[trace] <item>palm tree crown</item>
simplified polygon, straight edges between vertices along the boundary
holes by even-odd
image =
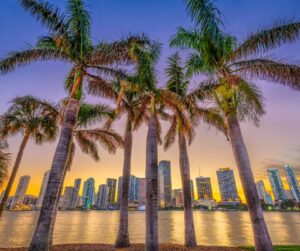
[[[62,12],[57,8],[48,3],[35,0],[19,0],[23,8],[28,11],[50,31],[48,35],[40,37],[35,46],[22,51],[12,52],[5,58],[0,61],[0,72],[4,74],[14,70],[17,67],[39,60],[60,60],[72,64],[73,66],[66,79],[66,86],[70,91],[70,96],[79,99],[82,95],[82,85],[84,76],[92,76],[96,74],[101,80],[97,82],[97,86],[107,83],[103,78],[105,76],[118,76],[122,73],[110,66],[117,63],[129,62],[130,58],[128,54],[128,50],[133,43],[140,44],[144,43],[148,40],[143,36],[131,36],[120,41],[110,43],[100,42],[93,46],[90,34],[90,16],[86,8],[84,0],[68,0],[65,11],[66,12]]]
[[[34,140],[36,144],[42,144],[45,142],[52,142],[56,139],[58,128],[57,123],[58,113],[55,106],[47,102],[32,96],[24,96],[22,97],[18,97],[12,100],[12,104],[8,111],[0,117],[0,133],[2,138],[21,133],[25,135],[28,135]]]

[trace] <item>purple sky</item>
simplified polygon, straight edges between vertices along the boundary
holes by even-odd
[[[86,0],[92,17],[92,36],[94,41],[116,39],[131,33],[145,32],[151,39],[157,40],[163,44],[163,53],[157,68],[159,75],[160,85],[164,84],[164,70],[166,59],[174,50],[168,49],[168,41],[178,26],[192,27],[190,20],[186,15],[184,1],[176,0]],[[290,163],[299,169],[300,135],[300,94],[277,84],[261,82],[255,80],[263,90],[267,113],[262,119],[260,129],[250,125],[244,125],[243,130],[256,178],[266,179],[266,167]],[[252,31],[270,24],[277,18],[289,18],[300,19],[300,0],[218,0],[217,4],[223,14],[223,18],[226,30],[235,36],[241,41]],[[62,82],[70,66],[57,62],[37,63],[18,69],[13,73],[0,77],[0,113],[4,112],[7,108],[11,99],[18,95],[32,94],[53,101],[57,101],[65,96]],[[10,51],[25,48],[27,44],[34,44],[38,36],[43,35],[47,32],[39,23],[20,7],[17,0],[1,0],[0,7],[1,11],[0,20],[0,57],[4,57]],[[197,177],[200,166],[202,175],[212,176],[214,193],[218,195],[218,188],[216,184],[216,169],[226,166],[236,169],[230,146],[223,136],[204,126],[200,126],[195,143],[189,148],[192,178]],[[97,185],[105,181],[108,176],[116,177],[121,175],[122,159],[122,150],[113,156],[103,153],[101,163],[96,163],[84,156],[78,151],[72,170],[67,177],[66,184],[72,184],[74,177],[87,178],[91,176],[95,176]],[[19,175],[30,174],[32,179],[29,191],[34,194],[38,193],[42,175],[50,166],[56,144],[39,147],[30,144],[25,152]],[[144,176],[145,156],[145,127],[135,134],[133,161],[133,173],[139,176]],[[177,146],[173,146],[166,154],[161,149],[159,159],[168,159],[172,160],[174,187],[180,187]],[[300,42],[284,46],[277,50],[270,54],[285,59],[299,60]],[[11,152],[15,155],[20,142],[20,137],[15,137],[9,140]],[[63,7],[65,1],[53,0],[51,2]],[[122,121],[115,126],[122,134]]]

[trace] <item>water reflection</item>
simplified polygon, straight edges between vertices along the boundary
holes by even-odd
[[[75,211],[73,212],[58,212],[54,233],[54,243],[58,244],[65,243],[114,243],[118,227],[119,211],[91,211],[87,212]],[[200,245],[224,245],[228,246],[249,245],[253,244],[252,229],[249,217],[248,212],[216,212],[194,211],[195,228],[197,240]],[[0,222],[0,247],[17,247],[29,245],[38,217],[38,212],[5,212]],[[271,212],[265,214],[266,221],[274,244],[300,244],[299,232],[300,232],[300,213],[283,213]],[[159,214],[159,237],[161,242],[184,243],[184,216],[182,211],[161,211]],[[140,243],[145,241],[145,217],[144,212],[133,211],[129,213],[129,228],[130,238],[133,243]]]

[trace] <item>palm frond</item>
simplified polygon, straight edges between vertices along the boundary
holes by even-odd
[[[58,130],[58,112],[57,107],[49,102],[40,99],[33,96],[27,95],[29,96],[17,97],[12,100],[12,104],[9,108],[7,112],[3,114],[0,118],[0,132],[3,138],[9,135],[13,135],[19,132],[24,133],[29,133],[32,138],[34,139],[37,144],[41,144],[45,142],[53,142],[56,138]]]
[[[49,49],[58,50],[63,52],[68,55],[69,55],[70,59],[72,57],[72,53],[73,49],[72,46],[73,46],[67,35],[53,35],[49,36],[43,36],[39,37],[38,42],[37,40],[36,47],[38,48],[45,49]]]
[[[87,80],[86,89],[87,93],[96,96],[101,97],[110,98],[114,100],[117,100],[118,96],[114,90],[112,84],[104,79],[98,76],[97,76],[87,73],[86,76],[87,76]]]
[[[211,72],[213,72],[213,69],[205,64],[205,63],[202,57],[196,52],[190,54],[189,55],[186,62],[186,67],[187,71],[186,73],[187,77],[191,77],[198,74],[208,74]]]
[[[218,109],[210,108],[203,108],[199,107],[196,111],[198,117],[205,123],[210,126],[212,126],[218,130],[219,131],[224,133],[227,138],[227,127],[222,115],[216,110]]]
[[[197,26],[201,27],[201,31],[205,34],[207,34],[211,37],[215,39],[219,37],[222,33],[220,29],[221,24],[222,26],[221,14],[217,7],[216,7],[213,0],[185,0],[187,3],[187,12],[188,14],[196,24]]]
[[[78,131],[78,130],[74,132],[74,136],[82,152],[89,155],[90,156],[96,161],[99,161],[100,159],[98,152],[97,144],[96,143],[94,139],[90,139],[92,138],[87,134],[87,132],[83,130]]]
[[[258,78],[287,85],[297,90],[300,90],[300,66],[293,64],[287,64],[283,62],[277,61],[273,61],[272,59],[264,58],[260,58],[256,59],[252,59],[235,63],[231,65],[235,68],[234,72],[237,72],[253,78]]]
[[[46,60],[61,60],[69,62],[69,56],[63,52],[53,49],[35,48],[31,48],[31,49],[15,52],[13,52],[9,53],[7,57],[0,60],[0,73],[4,74],[8,73],[12,71],[17,67],[26,65],[39,60],[45,61]]]
[[[147,120],[147,112],[148,106],[150,102],[150,97],[146,95],[147,96],[141,97],[140,98],[140,105],[135,109],[137,110],[136,113],[134,121],[134,130],[138,129],[145,120]]]
[[[90,16],[85,4],[84,0],[68,0],[67,3],[68,29],[69,27],[68,33],[71,38],[73,42],[74,51],[77,55],[78,58],[82,59],[91,52],[92,48],[92,44],[90,36]]]
[[[96,73],[101,76],[102,75],[115,78],[118,79],[125,79],[127,75],[124,70],[115,68],[116,67],[112,67],[97,65],[89,65],[86,67],[90,68]]]
[[[103,121],[104,119],[111,118],[114,116],[114,110],[111,108],[105,105],[99,104],[94,105],[96,104],[81,103],[80,105],[77,123],[77,126],[81,127],[85,127],[89,125]]]
[[[171,91],[181,96],[183,96],[186,94],[189,83],[189,81],[185,78],[185,74],[184,69],[181,64],[182,64],[181,59],[178,53],[178,52],[168,58],[168,62],[166,70],[167,78],[168,76],[167,84],[167,88]]]
[[[180,28],[177,28],[177,32],[171,37],[170,42],[169,41],[171,47],[175,47],[180,48],[185,50],[189,49],[193,49],[197,50],[202,41],[202,35],[199,31],[195,30],[186,30],[186,29],[182,27],[178,27]]]
[[[249,56],[259,54],[278,47],[284,44],[294,42],[299,38],[300,34],[300,22],[293,22],[286,20],[277,20],[272,26],[261,29],[254,33],[249,35],[247,39],[233,52],[231,56],[231,60],[235,60]]]
[[[60,34],[66,33],[68,28],[64,17],[58,8],[57,8],[53,6],[47,2],[43,2],[35,0],[19,0],[19,1],[21,5],[25,10],[29,11],[31,15],[36,17],[38,21],[39,21],[46,26],[53,32]]]
[[[122,136],[115,132],[111,129],[108,130],[104,129],[88,129],[86,130],[76,130],[76,134],[74,135],[80,135],[81,139],[85,139],[82,141],[87,141],[86,145],[88,148],[91,144],[91,143],[95,144],[98,143],[106,150],[110,153],[115,153],[118,147],[123,147],[124,142]]]
[[[164,138],[164,144],[163,146],[165,151],[167,151],[175,141],[177,132],[177,121],[176,116],[173,116],[171,124]]]
[[[119,40],[108,43],[106,42],[101,42],[96,45],[89,59],[89,63],[93,65],[108,65],[122,63],[133,63],[133,60],[130,54],[130,50],[131,50],[133,46],[137,46],[142,47],[150,43],[150,40],[146,36],[142,34],[143,35],[130,35]]]

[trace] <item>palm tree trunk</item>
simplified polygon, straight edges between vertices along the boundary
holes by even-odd
[[[192,199],[190,181],[190,167],[188,154],[187,149],[186,141],[185,137],[179,134],[179,150],[180,154],[179,157],[181,176],[184,198],[184,210],[185,232],[185,246],[188,247],[193,247],[197,246],[194,224],[192,204]]]
[[[158,140],[156,120],[155,115],[151,115],[148,125],[148,129],[146,147],[146,242],[146,251],[159,251],[158,223]]]
[[[7,185],[3,196],[0,205],[0,217],[1,217],[4,210],[5,205],[7,201],[9,195],[13,184],[18,170],[20,165],[21,160],[23,155],[24,150],[26,146],[30,136],[30,134],[25,134],[22,141],[17,155],[13,169],[11,174]]]
[[[57,213],[58,211],[60,198],[62,193],[63,187],[64,182],[67,170],[67,168],[65,168],[63,180],[61,184],[61,185],[58,198],[57,199],[56,206],[54,214],[53,219],[51,226],[50,233],[50,245],[49,243],[50,249],[53,245],[53,236],[54,230],[56,219]]]
[[[38,222],[33,237],[32,241],[29,248],[29,251],[48,251],[50,247],[51,241],[52,228],[51,228],[57,206],[59,194],[63,180],[64,175],[66,166],[66,162],[68,157],[69,146],[72,139],[74,130],[76,125],[79,108],[79,101],[71,97],[67,106],[65,113],[64,120],[61,131],[59,140],[54,157],[44,198]]]
[[[254,177],[251,168],[250,162],[247,151],[240,128],[239,123],[236,117],[231,117],[227,116],[226,119],[228,130],[229,136],[231,143],[234,155],[238,168],[239,174],[243,188],[250,215],[254,236],[256,251],[273,251],[272,243],[269,235],[267,227],[265,222],[263,213],[256,188]]]
[[[128,211],[129,189],[130,184],[131,164],[132,142],[132,137],[131,122],[129,117],[128,117],[125,135],[124,138],[124,153],[123,174],[122,183],[120,211],[119,226],[117,237],[115,245],[116,248],[125,248],[130,246],[129,234],[128,229]]]

